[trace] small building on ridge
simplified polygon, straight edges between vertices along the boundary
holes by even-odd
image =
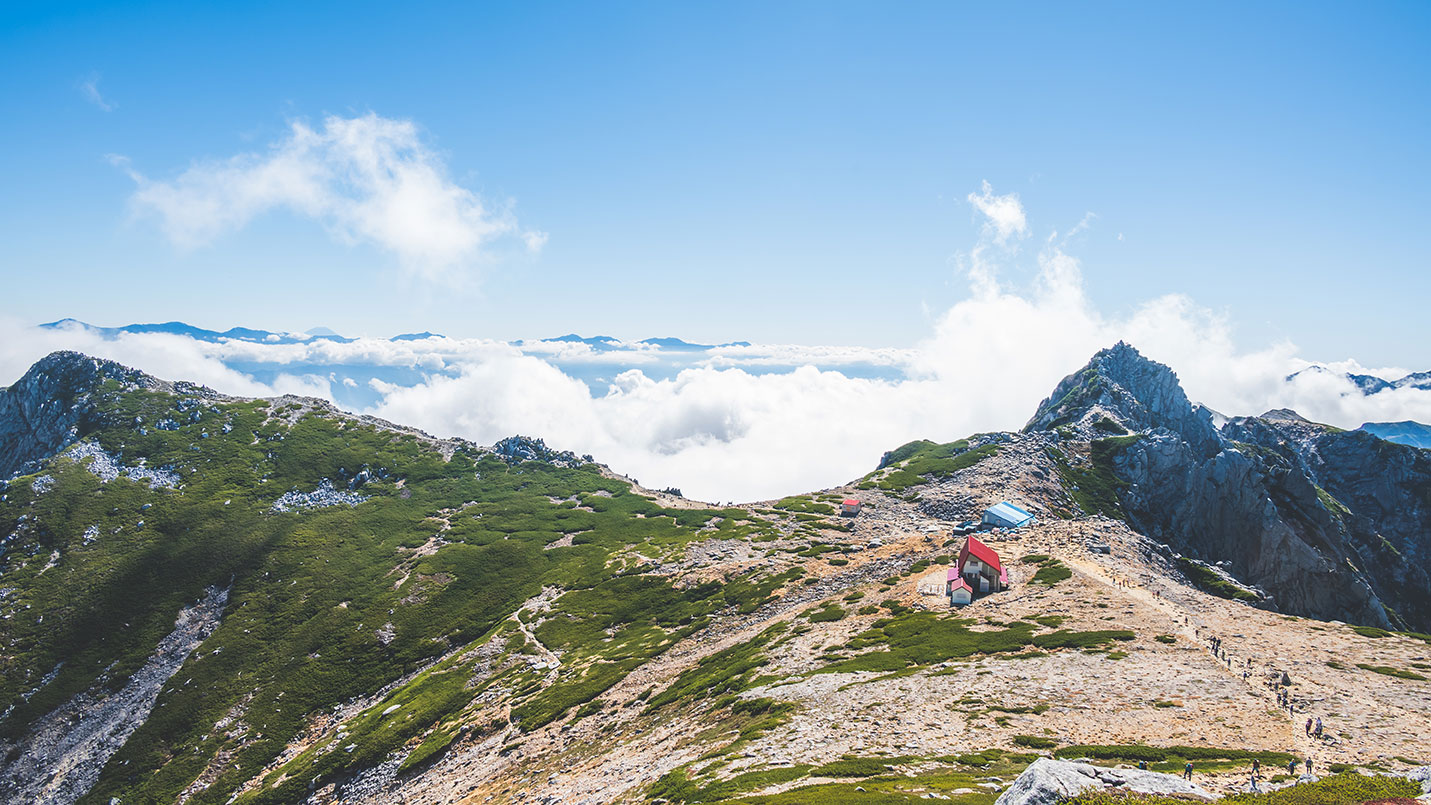
[[[1005,501],[988,508],[983,515],[982,524],[986,526],[997,528],[1018,528],[1033,522],[1035,518],[1031,513],[1009,502]]]
[[[1003,568],[998,553],[974,536],[969,536],[959,554],[957,567],[959,576],[974,590],[980,593],[998,592],[1008,588],[1008,579],[1007,570]]]

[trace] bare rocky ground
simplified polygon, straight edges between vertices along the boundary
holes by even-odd
[[[0,798],[7,802],[66,805],[79,799],[94,783],[105,763],[122,747],[132,732],[149,716],[165,683],[176,673],[190,654],[217,628],[230,591],[210,588],[203,599],[179,612],[173,631],[161,640],[154,653],[118,692],[109,693],[96,689],[82,692],[35,725],[23,743],[24,751],[17,750],[0,767]],[[12,748],[0,743],[0,751]]]
[[[920,490],[926,509],[975,513],[1000,500],[1016,500],[1040,514],[1039,522],[1020,531],[985,535],[1011,568],[1012,590],[980,599],[959,614],[982,623],[1057,614],[1074,630],[1129,629],[1138,635],[1113,654],[1064,649],[1025,658],[978,656],[904,676],[869,673],[810,674],[825,663],[818,655],[868,627],[880,615],[850,615],[841,621],[816,624],[773,652],[764,672],[780,680],[744,694],[797,703],[789,721],[745,746],[720,772],[722,779],[749,770],[833,761],[844,755],[937,756],[995,748],[1017,751],[1016,735],[1046,736],[1062,743],[1184,745],[1289,751],[1311,759],[1318,771],[1335,762],[1406,769],[1400,758],[1427,760],[1427,736],[1431,734],[1431,684],[1363,670],[1357,664],[1407,669],[1431,664],[1431,645],[1408,637],[1365,637],[1345,625],[1284,616],[1199,592],[1177,575],[1161,547],[1115,520],[1095,516],[1064,522],[1047,513],[1068,503],[1042,448],[1045,436],[1022,436],[979,465]],[[861,591],[864,603],[893,599],[913,608],[948,610],[944,598],[918,595],[912,573],[887,590],[881,580],[902,574],[915,561],[953,552],[946,519],[931,518],[913,501],[846,487],[825,492],[858,496],[867,502],[851,533],[826,532],[831,541],[861,547],[843,567],[810,558],[806,578],[755,614],[718,621],[634,672],[600,697],[603,710],[574,724],[559,721],[525,736],[513,729],[466,739],[422,773],[407,777],[378,774],[371,784],[318,793],[312,801],[431,803],[582,803],[641,801],[647,786],[664,774],[730,741],[734,732],[701,708],[643,714],[641,699],[714,651],[748,640],[774,622],[792,619],[813,604]],[[711,543],[690,548],[683,561],[661,570],[703,576],[760,562],[751,546]],[[1035,567],[1017,560],[1033,553],[1052,555],[1073,570],[1073,577],[1049,587],[1029,583]],[[1199,783],[1215,792],[1243,790],[1245,772],[1199,775]],[[1268,680],[1290,676],[1294,714],[1279,706]],[[1305,718],[1322,717],[1327,731],[1321,742],[1303,734]],[[811,783],[812,779],[768,787],[764,794]],[[1108,555],[1089,551],[1091,544],[1109,545]],[[1010,713],[1000,708],[1034,708],[1043,712]],[[1222,655],[1214,655],[1209,640],[1219,637]]]

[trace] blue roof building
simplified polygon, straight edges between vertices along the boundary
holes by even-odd
[[[1011,503],[1005,501],[988,508],[985,512],[982,520],[983,524],[998,528],[1017,528],[1031,523],[1035,518],[1031,513]]]

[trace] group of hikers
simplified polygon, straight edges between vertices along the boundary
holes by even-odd
[[[1259,759],[1254,758],[1249,779],[1249,791],[1254,792],[1261,792],[1259,785],[1261,779],[1261,765]],[[1305,775],[1311,775],[1313,770],[1313,759],[1309,755],[1300,763],[1294,758],[1288,761],[1288,775],[1296,778],[1298,765],[1305,764]],[[1185,764],[1182,776],[1185,780],[1191,781],[1193,777],[1194,767],[1193,761],[1188,760]],[[1137,766],[1141,770],[1148,770],[1148,765],[1146,761],[1140,761]],[[1311,729],[1309,725],[1307,734],[1311,735]]]
[[[1290,689],[1291,681],[1287,673],[1284,671],[1266,683],[1273,689],[1278,707],[1285,710],[1292,715],[1296,715],[1297,707],[1292,698]],[[1209,634],[1206,639],[1210,650],[1214,657],[1224,662],[1230,670],[1234,667],[1233,660],[1223,647],[1221,638]],[[1247,657],[1243,663],[1238,665],[1242,670],[1242,677],[1245,682],[1252,677],[1252,659]],[[1200,630],[1195,629],[1195,635],[1201,636]],[[1319,732],[1316,737],[1321,737]],[[1312,734],[1309,730],[1308,735]]]
[[[1284,670],[1267,681],[1267,685],[1273,689],[1279,708],[1284,709],[1290,714],[1296,714],[1297,705],[1293,700],[1290,687],[1293,682]],[[1215,658],[1223,661],[1230,669],[1234,663],[1223,647],[1221,638],[1213,635],[1205,635],[1209,648]],[[1323,725],[1321,717],[1308,718],[1304,725],[1305,736],[1319,741],[1323,738]],[[1249,779],[1249,791],[1260,792],[1259,784],[1262,778],[1260,761],[1254,758]],[[1288,774],[1296,777],[1298,765],[1305,765],[1305,774],[1310,775],[1313,769],[1313,759],[1308,756],[1300,763],[1294,758],[1288,762]],[[1252,660],[1247,658],[1242,673],[1244,681],[1251,677]],[[1190,781],[1193,773],[1193,763],[1189,761],[1184,765],[1183,778]],[[1196,637],[1204,637],[1200,629],[1194,629]],[[1140,763],[1138,768],[1147,769],[1146,763]]]

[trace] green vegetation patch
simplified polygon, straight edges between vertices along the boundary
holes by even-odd
[[[1052,559],[1042,564],[1031,579],[1031,583],[1049,586],[1072,577],[1072,570],[1058,560]]]
[[[1133,640],[1134,632],[1123,630],[1077,632],[1064,629],[1036,635],[1037,626],[1027,622],[1017,622],[1002,630],[976,631],[969,629],[967,620],[924,612],[909,612],[875,622],[872,628],[857,635],[842,647],[848,651],[869,650],[845,660],[834,662],[816,673],[845,673],[863,671],[888,673],[979,654],[1017,653],[1031,646],[1042,649],[1101,647],[1116,641]]]
[[[1365,670],[1402,679],[1421,681],[1426,681],[1427,677],[1409,670],[1395,668],[1388,666],[1379,666],[1362,663],[1357,663],[1357,667]]]
[[[1074,466],[1063,451],[1055,447],[1048,448],[1048,455],[1054,463],[1064,488],[1086,515],[1099,514],[1116,519],[1124,519],[1125,515],[1118,498],[1118,493],[1128,485],[1117,476],[1113,466],[1116,458],[1139,439],[1138,434],[1093,440],[1089,446],[1089,460],[1087,466]]]
[[[1230,795],[1219,801],[1239,805],[1355,805],[1371,801],[1415,797],[1421,792],[1418,784],[1405,778],[1386,776],[1365,776],[1353,772],[1335,775],[1311,782],[1298,784],[1267,793],[1239,793]],[[1148,795],[1126,794],[1103,791],[1083,794],[1068,800],[1066,805],[1186,805],[1186,799]]]
[[[841,620],[846,617],[847,611],[834,602],[828,602],[820,608],[807,611],[808,620],[813,623],[824,622],[833,622]]]
[[[1185,557],[1177,557],[1175,561],[1178,568],[1201,590],[1226,599],[1253,602],[1260,600],[1257,594],[1231,583],[1215,572],[1203,565]]]
[[[1259,751],[1230,748],[1178,746],[1158,747],[1134,744],[1136,745],[1071,745],[1057,749],[1054,754],[1059,758],[1069,759],[1086,758],[1109,761],[1181,764],[1187,761],[1250,761],[1254,759],[1272,767],[1284,766],[1297,757],[1287,752]]]
[[[1377,627],[1357,625],[1351,627],[1354,632],[1359,635],[1372,638],[1384,638],[1392,636],[1392,632]]]
[[[789,627],[784,622],[768,628],[750,640],[711,654],[683,673],[662,692],[649,700],[646,710],[649,712],[680,701],[742,692],[752,686],[756,671],[767,663],[764,651]]]
[[[681,768],[665,776],[647,791],[647,800],[663,799],[673,803],[716,802],[749,805],[803,805],[856,803],[860,805],[919,805],[930,801],[931,796],[960,805],[992,805],[998,794],[986,792],[958,794],[954,791],[975,789],[986,772],[1013,777],[1032,760],[1032,756],[986,749],[991,766],[978,775],[963,767],[931,764],[959,762],[953,757],[924,758],[903,756],[874,758],[848,756],[816,768],[802,765],[750,771],[720,782]],[[852,778],[849,782],[823,783],[795,787],[778,794],[758,795],[749,793],[781,783],[795,782],[806,776],[843,779]]]
[[[835,507],[827,503],[819,502],[808,496],[794,496],[781,499],[775,505],[776,509],[792,512],[821,515],[834,515],[836,511]]]
[[[902,492],[913,486],[948,477],[961,470],[971,467],[998,452],[998,445],[985,445],[971,450],[968,439],[945,444],[938,444],[925,440],[910,442],[891,452],[885,461],[885,467],[866,476],[858,486],[863,489],[878,489],[888,492]]]

